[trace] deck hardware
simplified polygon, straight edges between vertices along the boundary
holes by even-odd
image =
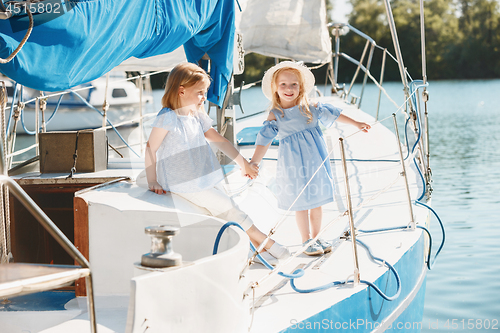
[[[332,245],[332,251],[329,252],[320,257],[319,261],[312,267],[313,270],[317,270],[330,258],[334,251],[334,247]],[[335,245],[335,250],[337,246],[338,248],[339,243],[338,241]]]
[[[174,252],[171,241],[173,236],[179,233],[179,228],[173,226],[163,225],[145,227],[145,233],[151,237],[151,252],[143,255],[141,259],[141,265],[148,267],[161,268],[182,265],[182,256],[179,254]]]

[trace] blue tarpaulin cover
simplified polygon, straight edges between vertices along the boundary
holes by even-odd
[[[170,52],[183,45],[188,61],[197,63],[206,52],[212,60],[210,71],[213,82],[208,93],[208,99],[221,106],[233,68],[234,22],[234,0],[198,0],[194,1],[176,0],[51,0],[53,7],[34,13],[35,26],[26,44],[11,62],[0,65],[0,72],[21,84],[34,89],[45,91],[57,91],[67,89],[100,77],[130,57],[145,58]],[[28,16],[22,11],[8,20],[0,20],[0,57],[5,58],[17,47],[24,36],[29,24]],[[62,4],[63,13],[53,16],[57,3]]]

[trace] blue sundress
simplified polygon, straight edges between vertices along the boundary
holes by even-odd
[[[280,111],[275,109],[271,110],[277,120],[265,121],[264,125],[257,136],[256,145],[268,145],[273,139],[279,132],[279,143],[276,182],[276,193],[279,209],[298,211],[312,209],[333,201],[333,187],[332,176],[329,159],[323,164],[323,160],[327,157],[328,153],[326,145],[318,120],[326,127],[330,127],[340,115],[342,110],[329,104],[318,103],[317,106],[310,105],[310,110],[314,119],[308,124],[307,119],[301,112],[298,105],[288,109],[284,109],[284,118]],[[295,203],[294,201],[319,167],[320,169]]]
[[[177,115],[171,108],[163,108],[158,114],[152,126],[164,129],[168,131],[157,152],[157,180],[164,190],[179,193],[190,193],[202,191],[212,187],[223,180],[222,168],[203,134],[212,128],[212,119],[204,112],[199,112],[194,115]]]

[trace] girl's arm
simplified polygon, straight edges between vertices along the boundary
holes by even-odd
[[[148,185],[148,189],[158,194],[166,193],[161,186],[157,181],[156,166],[156,153],[168,132],[167,130],[156,127],[153,127],[149,139],[147,143],[145,154],[145,168]]]
[[[233,160],[241,167],[244,174],[248,176],[253,179],[258,176],[258,167],[254,166],[251,166],[248,162],[228,140],[222,136],[215,130],[215,129],[211,128],[204,133],[205,137],[208,141],[212,143],[220,150]]]
[[[261,145],[256,145],[256,147],[250,163],[257,166],[262,160],[270,146],[272,142],[271,142],[265,146]]]
[[[368,130],[372,127],[368,124],[363,122],[359,122],[343,114],[341,114],[338,118],[337,120],[340,122],[352,125],[356,127],[364,132],[368,132]]]
[[[270,146],[272,142],[272,140],[270,143],[265,146],[261,145],[256,145],[256,148],[252,157],[250,163],[257,166],[262,160]],[[268,121],[276,120],[276,118],[273,112],[269,112],[269,114],[267,120]]]

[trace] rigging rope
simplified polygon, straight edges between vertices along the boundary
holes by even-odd
[[[6,185],[2,183],[0,186],[0,254],[0,263],[7,263],[12,255],[11,252],[10,218],[9,203],[9,194]],[[7,149],[6,135],[3,135],[6,131],[5,110],[8,98],[5,84],[3,81],[0,90],[0,107],[1,137],[0,137],[2,146],[4,153],[1,157],[2,159],[3,170],[6,174],[7,159],[6,155]]]
[[[29,26],[25,35],[17,47],[6,59],[0,58],[0,64],[5,64],[9,62],[14,58],[24,45],[28,39],[33,29],[34,23],[33,17],[31,12],[29,8],[30,2],[29,0],[23,3],[19,3],[19,5],[23,5],[25,8],[26,13],[28,14],[29,20]]]

